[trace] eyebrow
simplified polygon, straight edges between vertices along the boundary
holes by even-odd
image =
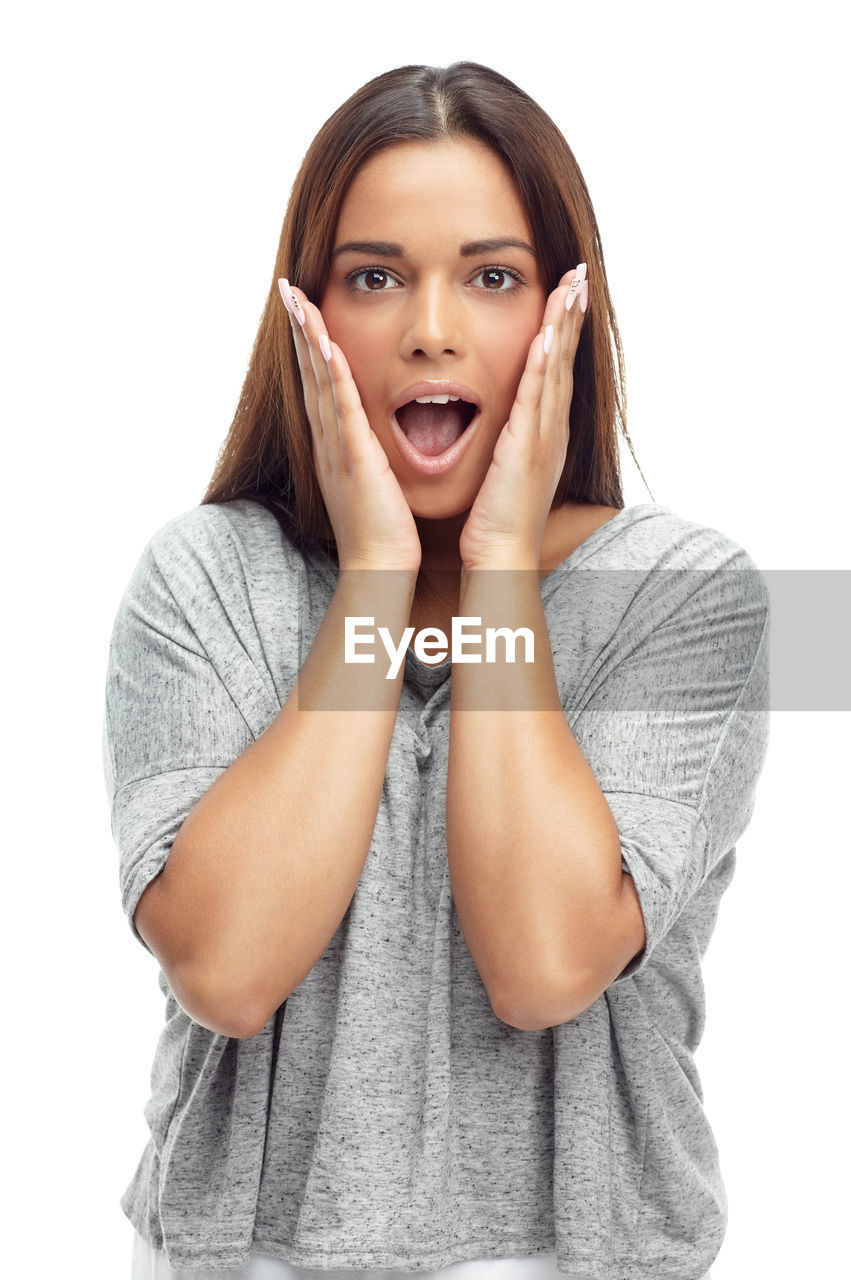
[[[386,258],[400,258],[405,256],[403,246],[394,242],[364,241],[348,241],[337,247],[332,254],[334,258],[346,252],[361,253]],[[534,257],[534,249],[525,241],[508,236],[464,243],[459,248],[460,257],[472,257],[506,248],[517,248],[525,251]]]

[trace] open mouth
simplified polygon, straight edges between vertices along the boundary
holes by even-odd
[[[440,395],[423,397],[410,401],[395,410],[395,417],[400,429],[410,444],[419,454],[429,457],[441,455],[453,446],[470,425],[480,409],[477,405],[453,396]]]

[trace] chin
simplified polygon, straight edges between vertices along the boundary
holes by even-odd
[[[466,491],[460,493],[456,488],[454,496],[444,480],[444,492],[438,492],[424,493],[421,487],[403,487],[403,492],[411,512],[416,518],[431,520],[449,520],[468,514],[475,500],[477,490],[471,493]]]

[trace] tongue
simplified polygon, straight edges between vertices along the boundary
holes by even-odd
[[[396,417],[403,432],[414,448],[423,455],[434,456],[441,454],[457,441],[467,424],[467,414],[460,402],[450,402],[445,405],[435,404],[420,404],[413,400],[396,411]]]

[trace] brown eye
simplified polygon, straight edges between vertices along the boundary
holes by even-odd
[[[513,269],[495,266],[487,268],[482,268],[476,273],[475,280],[480,281],[479,287],[496,295],[506,295],[517,292],[524,285],[521,278]]]
[[[390,272],[380,268],[362,268],[346,276],[346,286],[354,292],[384,292],[399,287],[397,282]]]

